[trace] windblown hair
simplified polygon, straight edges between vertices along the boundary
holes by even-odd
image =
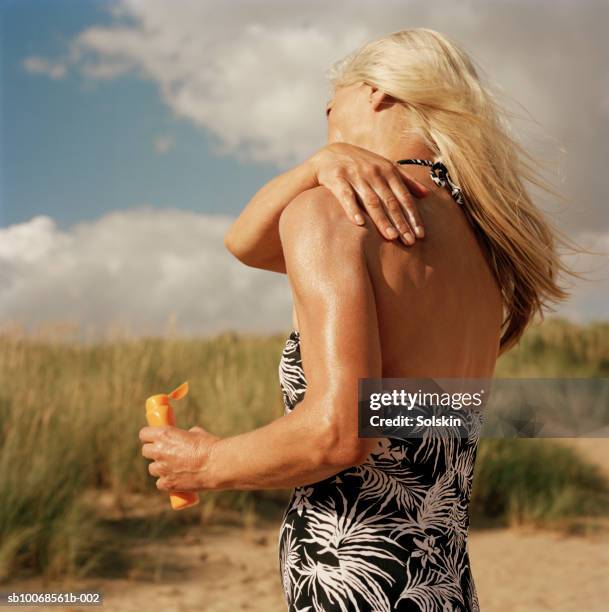
[[[433,161],[443,161],[452,179],[461,189],[465,200],[464,209],[470,223],[486,249],[488,258],[501,289],[504,306],[500,352],[504,352],[518,342],[528,324],[537,313],[543,320],[543,309],[568,297],[569,293],[556,282],[561,273],[579,276],[567,268],[557,253],[557,245],[573,245],[545,217],[533,202],[522,183],[525,179],[562,200],[562,195],[545,182],[537,168],[544,165],[510,136],[509,116],[516,116],[501,105],[489,85],[482,82],[472,60],[460,46],[439,32],[424,27],[395,32],[366,44],[332,66],[328,72],[333,88],[362,82],[376,87],[399,101],[405,109],[408,132],[418,134],[435,154]]]

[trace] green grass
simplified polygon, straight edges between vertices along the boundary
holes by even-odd
[[[579,327],[563,319],[554,318],[529,328],[518,346],[500,358],[494,376],[505,377],[593,377],[604,378],[609,377],[609,322],[601,322]]]
[[[585,461],[572,449],[546,439],[482,439],[478,452],[470,510],[472,525],[496,524],[503,525],[533,524],[541,526],[565,519],[606,515],[609,511],[609,485],[598,467]]]
[[[218,435],[231,435],[257,427],[283,414],[277,371],[285,334],[263,337],[229,333],[207,339],[163,339],[119,340],[90,346],[69,342],[35,340],[5,335],[0,346],[0,581],[28,572],[51,577],[66,577],[102,572],[105,564],[116,562],[121,546],[121,525],[130,520],[130,496],[138,493],[158,502],[159,494],[147,470],[148,461],[143,458],[137,432],[145,424],[144,401],[150,395],[169,391],[188,379],[191,393],[176,409],[178,425],[186,428],[198,423]],[[531,521],[542,525],[561,517],[603,513],[607,484],[596,469],[566,447],[537,440],[482,440],[472,502],[472,520],[493,519],[507,523]],[[497,376],[606,376],[609,371],[609,323],[580,327],[561,321],[549,321],[529,331],[519,347],[500,360]],[[166,509],[163,521],[176,524],[213,520],[218,508],[230,510],[247,522],[253,516],[277,516],[287,499],[288,491],[204,493],[199,506],[181,514]],[[95,501],[102,492],[114,500],[113,505],[122,521],[108,522]],[[164,537],[165,523],[154,523],[159,527],[145,532],[144,537]]]
[[[279,335],[268,338],[244,337],[225,334],[209,340],[146,340],[85,346],[74,344],[36,342],[5,338],[0,349],[0,554],[0,578],[10,577],[17,568],[40,572],[50,577],[71,575],[83,569],[83,556],[89,559],[96,526],[95,516],[82,500],[83,492],[91,489],[111,491],[120,510],[129,511],[123,500],[128,493],[146,492],[158,498],[159,494],[147,470],[148,461],[143,458],[137,431],[146,424],[144,405],[148,395],[169,391],[188,379],[191,395],[180,403],[176,413],[178,425],[185,427],[201,424],[220,436],[256,428],[283,413],[277,378],[277,366],[283,338]],[[198,511],[205,518],[217,507],[237,508],[250,513],[255,496],[240,492],[206,495]]]

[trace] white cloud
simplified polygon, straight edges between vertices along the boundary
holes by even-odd
[[[606,191],[604,163],[609,138],[607,116],[607,38],[603,30],[609,13],[608,3],[590,0],[584,10],[571,0],[554,1],[550,12],[545,3],[514,2],[490,3],[478,0],[456,3],[445,0],[424,4],[402,0],[337,0],[330,4],[316,0],[304,4],[274,0],[229,0],[223,3],[201,0],[117,0],[107,6],[111,25],[88,27],[75,36],[61,61],[29,58],[30,70],[60,75],[69,64],[91,79],[110,79],[129,72],[157,84],[161,98],[176,115],[189,120],[215,137],[215,152],[247,160],[267,161],[283,168],[302,160],[325,142],[324,104],[329,91],[325,73],[331,64],[367,40],[406,27],[432,27],[461,43],[492,80],[530,113],[539,124],[515,125],[524,143],[547,158],[557,159],[569,176],[565,191],[575,204],[568,220],[575,228],[608,228],[603,198]],[[557,153],[561,146],[569,153],[563,158]],[[588,211],[587,215],[578,214],[582,207]]]
[[[62,232],[49,216],[37,216],[27,222],[0,229],[0,319],[5,326],[10,320],[30,330],[53,321],[63,321],[79,325],[82,330],[95,335],[117,324],[135,334],[163,334],[170,317],[175,316],[177,332],[185,334],[207,334],[229,329],[261,333],[287,330],[291,323],[291,296],[285,275],[248,268],[227,253],[222,238],[232,219],[170,209],[162,210],[143,206],[126,211],[112,212],[92,222],[78,224]]]
[[[62,232],[50,217],[42,216],[0,230],[0,319],[5,327],[11,320],[33,331],[54,321],[74,324],[94,338],[116,325],[134,334],[164,334],[170,318],[174,318],[177,331],[182,334],[207,334],[229,329],[262,333],[288,330],[291,325],[291,296],[285,275],[248,268],[234,259],[223,246],[223,237],[231,218],[169,209],[162,210],[145,206],[126,211],[111,212],[93,222],[78,224]],[[569,263],[587,274],[588,280],[576,283],[571,301],[559,307],[558,313],[579,321],[609,317],[609,233],[581,235],[577,240],[581,245],[606,255],[588,255],[571,258]]]
[[[274,0],[213,2],[200,0],[120,0],[107,6],[115,21],[109,25],[88,27],[72,40],[65,58],[51,60],[36,56],[24,60],[25,70],[61,79],[69,65],[91,79],[111,79],[129,72],[155,83],[165,104],[176,114],[215,136],[217,153],[284,166],[300,161],[324,142],[325,125],[323,110],[328,91],[325,71],[336,60],[370,38],[408,27],[432,27],[459,41],[507,95],[522,104],[541,125],[545,135],[555,139],[546,151],[532,151],[554,159],[559,145],[565,145],[569,155],[559,161],[568,180],[563,189],[570,202],[562,217],[561,227],[573,236],[579,228],[598,230],[601,241],[609,235],[609,218],[606,211],[607,176],[605,170],[609,123],[607,119],[607,38],[604,31],[609,4],[591,0],[584,9],[569,0],[557,1],[551,4],[520,1],[497,3],[474,1],[456,3],[443,0],[426,4],[396,0],[371,1],[341,0],[328,4],[317,0],[301,3]],[[49,262],[52,277],[57,274],[72,293],[97,291],[85,281],[99,273],[109,287],[120,286],[121,271],[132,253],[126,243],[116,255],[108,246],[103,269],[92,252],[85,260],[92,268],[80,273],[80,245],[73,245],[81,234],[102,228],[119,212],[88,226],[79,226],[65,233],[58,231],[50,219],[42,217],[7,230],[0,242],[0,281],[11,279],[9,298],[1,297],[2,313],[28,313],[42,294],[45,270],[37,252],[52,243],[61,263]],[[577,283],[574,299],[558,310],[579,319],[607,315],[608,274],[591,264],[600,280]],[[182,270],[180,255],[171,251],[154,259],[153,267],[165,275]],[[247,293],[251,271],[233,263],[239,271],[230,274],[233,290]],[[539,147],[533,124],[515,127],[524,144]],[[59,316],[63,306],[54,286],[48,285],[49,311]],[[116,303],[116,292],[110,292],[107,305],[100,306],[97,318],[114,309],[122,317],[124,313]],[[181,305],[180,316],[203,328],[200,311],[186,313]],[[36,278],[30,288],[15,275],[15,266]],[[202,247],[210,263],[229,255]],[[174,227],[185,227],[183,213],[165,211],[164,215],[176,215]],[[71,284],[65,270],[71,265],[80,276]],[[85,306],[69,302],[68,311],[90,312]],[[152,144],[160,155],[169,145],[161,139]],[[138,211],[138,221],[158,213]],[[584,267],[601,258],[579,258]],[[163,317],[156,310],[151,319],[156,326]],[[227,289],[212,290],[217,293],[222,304]],[[169,303],[161,301],[157,310],[166,313]],[[135,223],[128,215],[117,224]],[[27,237],[27,232],[37,232],[37,242]],[[236,305],[226,309],[231,322]],[[150,279],[152,288],[162,281]],[[205,224],[198,215],[194,224]],[[30,305],[22,298],[29,294]]]
[[[51,62],[43,57],[33,56],[23,59],[23,65],[26,71],[33,74],[43,74],[54,80],[61,79],[65,77],[67,73],[67,64],[60,62]]]
[[[157,83],[163,100],[176,115],[190,120],[216,137],[217,154],[232,154],[243,159],[274,162],[284,166],[308,155],[325,142],[325,119],[323,110],[330,89],[324,74],[330,63],[363,42],[370,33],[364,25],[341,26],[339,32],[316,25],[264,23],[255,19],[250,22],[237,19],[230,32],[222,14],[210,13],[205,3],[180,3],[169,8],[165,2],[124,2],[123,8],[135,22],[132,26],[91,27],[80,33],[73,42],[70,55],[87,77],[103,79],[115,77],[135,67],[141,76]]]

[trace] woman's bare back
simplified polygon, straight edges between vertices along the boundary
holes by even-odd
[[[360,439],[356,380],[365,377],[417,378],[490,377],[497,354],[501,316],[499,291],[462,211],[454,201],[433,193],[418,204],[428,236],[411,248],[385,240],[368,217],[365,226],[357,226],[348,219],[335,197],[321,186],[284,211],[282,241],[286,247],[286,265],[303,326],[302,333],[289,333],[278,368],[286,414],[312,415],[315,407],[334,415],[335,431],[342,431],[342,438],[333,437],[333,445],[339,446],[349,439],[365,440],[366,458],[324,479],[295,488],[281,523],[279,557],[289,611],[320,605],[323,609],[404,610],[447,609],[474,612],[479,609],[467,551],[468,511],[477,449],[482,425],[482,412],[463,410],[462,428],[441,428],[439,437],[423,426],[413,435]],[[316,582],[316,567],[323,568],[322,582]]]
[[[373,225],[370,219],[366,218],[364,249],[375,294],[384,377],[425,378],[477,377],[484,378],[492,376],[498,352],[502,317],[502,304],[500,291],[482,249],[460,206],[444,190],[438,190],[417,202],[426,230],[426,237],[408,248],[397,241],[387,241]],[[298,330],[298,322],[293,312],[294,327]],[[337,202],[337,215],[343,214]],[[354,226],[354,232],[363,230]]]

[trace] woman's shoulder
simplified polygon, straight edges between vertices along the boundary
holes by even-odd
[[[289,231],[290,227],[300,232],[307,231],[314,231],[318,233],[330,233],[335,236],[339,234],[352,236],[356,240],[363,237],[362,227],[356,225],[348,217],[335,195],[326,186],[318,186],[302,192],[290,201],[281,213],[279,221],[280,231]]]
[[[342,212],[342,216],[346,216],[338,200],[331,190],[324,186],[316,186],[316,187],[305,190],[291,200],[284,210],[284,212],[291,210],[289,214],[301,212],[300,214],[305,212],[315,215],[321,219],[329,219],[338,217],[340,212]]]

